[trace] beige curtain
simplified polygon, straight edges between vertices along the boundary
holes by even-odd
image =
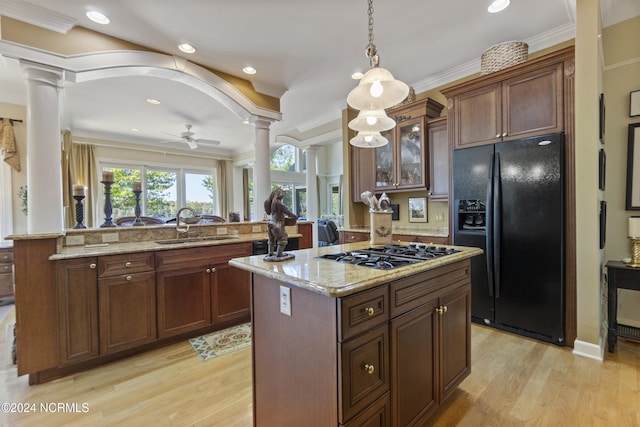
[[[243,202],[244,218],[247,222],[250,218],[250,208],[249,185],[249,168],[243,168]]]
[[[218,160],[216,170],[217,177],[216,177],[218,192],[218,196],[220,211],[220,216],[228,220],[229,207],[228,206],[228,196],[229,190],[227,187],[228,183],[227,176],[227,166],[225,160]]]
[[[69,131],[65,131],[63,138],[64,145],[67,156],[67,165],[64,182],[65,188],[64,195],[66,203],[65,212],[65,226],[70,229],[76,224],[75,213],[75,205],[76,201],[71,196],[71,187],[75,184],[83,184],[86,188],[86,197],[83,202],[84,206],[84,224],[89,228],[95,227],[94,217],[95,213],[93,207],[97,205],[98,201],[97,197],[99,189],[98,177],[94,153],[94,148],[92,145],[76,144],[71,143],[71,135]]]

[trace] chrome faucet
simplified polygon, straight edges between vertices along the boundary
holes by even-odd
[[[180,209],[179,209],[177,213],[176,220],[176,225],[177,237],[180,237],[181,234],[188,235],[189,229],[189,224],[186,223],[186,221],[184,225],[187,227],[182,228],[180,227],[181,221],[181,215],[183,211],[187,210],[191,212],[194,219],[195,218],[200,218],[200,217],[194,209],[190,207],[184,207]]]

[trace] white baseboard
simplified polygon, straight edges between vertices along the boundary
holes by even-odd
[[[581,341],[576,339],[574,343],[573,355],[584,357],[602,362],[604,359],[604,342],[600,341],[599,345],[591,343]]]

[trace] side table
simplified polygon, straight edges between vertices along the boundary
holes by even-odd
[[[609,352],[613,352],[615,348],[616,342],[618,336],[640,340],[640,328],[617,324],[617,289],[627,289],[640,291],[640,268],[627,267],[622,261],[608,261],[606,265],[608,272],[608,334],[607,339]]]

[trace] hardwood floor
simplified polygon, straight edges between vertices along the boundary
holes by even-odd
[[[16,369],[9,362],[5,332],[7,323],[16,318],[12,310],[0,327],[0,402],[36,404],[36,413],[0,413],[0,426],[222,426],[252,426],[251,369],[251,350],[245,349],[202,363],[186,341],[65,378],[35,386],[29,386],[27,376],[16,377]],[[477,325],[472,326],[472,373],[462,384],[448,403],[441,407],[426,426],[581,426],[640,426],[640,344],[619,339],[615,354],[607,353],[603,363],[571,355],[571,350],[531,340]],[[46,413],[40,410],[40,403],[77,403],[78,412]],[[89,405],[84,413],[82,403]]]

